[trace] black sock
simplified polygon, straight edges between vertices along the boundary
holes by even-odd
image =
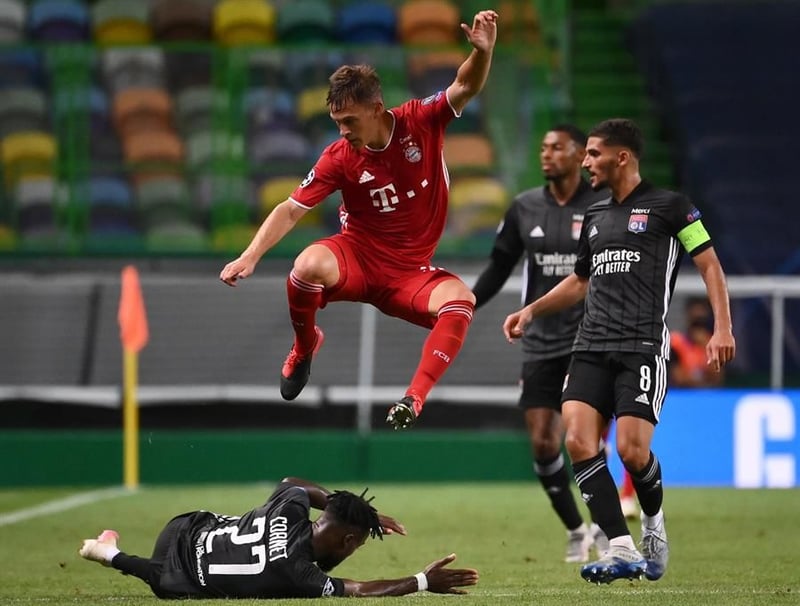
[[[593,458],[573,463],[573,469],[578,487],[584,500],[592,513],[592,518],[601,528],[609,539],[630,534],[622,512],[615,483],[609,471],[603,454],[598,454]]]
[[[130,555],[120,552],[111,560],[111,566],[124,574],[136,576],[153,587],[157,586],[161,570],[161,566],[154,563],[149,559]]]
[[[650,452],[650,457],[647,464],[641,469],[637,471],[630,468],[627,468],[631,475],[641,509],[645,515],[652,516],[656,514],[661,508],[663,501],[663,491],[661,467],[659,462],[654,453]]]
[[[553,508],[564,525],[569,530],[577,529],[583,522],[573,495],[570,489],[570,479],[565,467],[563,454],[559,453],[553,460],[534,461],[534,468],[549,499]]]

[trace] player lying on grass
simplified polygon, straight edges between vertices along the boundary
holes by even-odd
[[[355,552],[370,536],[382,539],[384,534],[406,534],[404,526],[392,518],[378,513],[363,496],[344,491],[331,492],[311,482],[295,478],[284,478],[265,504],[239,516],[228,516],[200,510],[180,515],[169,521],[155,542],[153,554],[149,559],[126,554],[117,547],[118,533],[106,529],[97,538],[84,541],[78,553],[83,557],[140,578],[148,584],[156,596],[167,599],[194,598],[274,598],[340,596],[368,597],[403,595],[426,590],[437,593],[465,593],[459,587],[474,585],[478,582],[477,570],[447,568],[455,559],[455,553],[431,563],[421,573],[394,580],[356,581],[332,577],[327,573]],[[311,507],[323,512],[313,523],[308,517]]]

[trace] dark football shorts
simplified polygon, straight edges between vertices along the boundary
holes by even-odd
[[[597,410],[606,418],[626,416],[636,416],[657,425],[667,389],[667,361],[664,357],[650,354],[618,352],[574,352],[565,381],[561,401],[575,400],[585,402]]]
[[[519,401],[519,406],[524,409],[537,408],[549,408],[561,413],[561,397],[564,379],[572,355],[568,354],[559,357],[535,361],[528,361],[523,363],[521,380],[522,390]]]

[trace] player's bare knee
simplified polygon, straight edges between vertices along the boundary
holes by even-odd
[[[650,448],[646,445],[638,442],[625,440],[618,441],[617,448],[619,456],[626,468],[630,471],[638,471],[645,467],[649,460]]]
[[[333,280],[338,279],[338,263],[334,254],[326,247],[319,245],[311,245],[298,255],[294,261],[293,272],[299,279],[313,283],[328,284]]]
[[[598,439],[593,437],[585,436],[576,434],[572,434],[568,432],[565,439],[565,446],[572,461],[581,461],[589,459],[597,455],[597,449]]]

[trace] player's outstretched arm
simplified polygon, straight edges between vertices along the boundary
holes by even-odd
[[[244,252],[235,260],[227,264],[220,273],[220,279],[225,283],[231,286],[236,286],[237,280],[249,277],[254,271],[256,265],[263,255],[284,237],[308,211],[291,202],[287,199],[276,206],[266,218]]]
[[[714,331],[706,347],[707,363],[711,369],[717,372],[735,356],[735,341],[732,331],[732,323],[728,292],[724,272],[712,246],[692,258],[698,269],[705,284],[714,319]]]
[[[535,317],[546,315],[560,311],[577,303],[585,297],[588,286],[588,278],[579,277],[576,273],[572,273],[541,297],[518,311],[508,316],[503,325],[503,332],[509,342],[522,337],[526,327]]]
[[[435,593],[463,594],[467,592],[459,588],[477,584],[479,577],[478,572],[473,569],[456,569],[446,567],[456,559],[456,554],[451,554],[441,559],[433,562],[419,574],[395,580],[355,581],[344,579],[345,596],[356,597],[370,597],[399,596],[426,590]]]
[[[460,114],[470,99],[481,91],[488,77],[493,50],[496,42],[498,13],[492,10],[478,11],[474,17],[472,26],[462,23],[461,27],[474,50],[458,69],[455,80],[446,91],[448,100],[455,111]]]

